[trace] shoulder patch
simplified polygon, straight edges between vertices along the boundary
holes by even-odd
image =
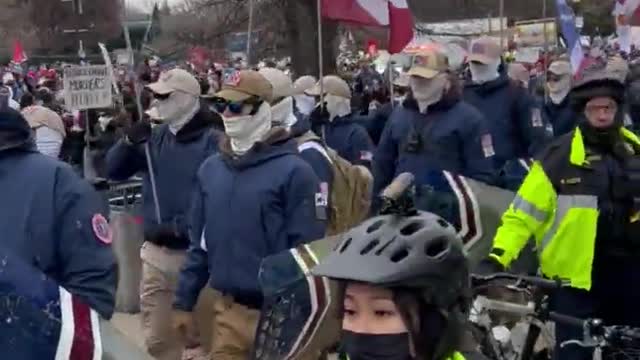
[[[94,234],[98,240],[104,244],[110,245],[113,240],[112,232],[109,224],[105,217],[101,214],[95,214],[92,219],[92,227]]]

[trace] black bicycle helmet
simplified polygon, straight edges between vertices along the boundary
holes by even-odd
[[[414,289],[418,290],[426,303],[434,305],[441,309],[448,310],[457,305],[465,306],[470,296],[469,269],[462,242],[453,226],[438,216],[430,213],[420,212],[416,215],[409,217],[390,215],[375,217],[354,228],[345,234],[344,239],[321,263],[312,270],[312,275],[329,277],[333,279],[362,282],[384,287]]]
[[[581,113],[588,101],[596,97],[611,97],[619,104],[623,104],[625,99],[625,84],[628,71],[628,66],[624,59],[613,58],[608,61],[601,59],[592,59],[590,64],[587,65],[577,74],[570,94],[573,107],[576,112]]]

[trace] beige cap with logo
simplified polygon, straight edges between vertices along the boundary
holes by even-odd
[[[442,73],[446,72],[450,69],[449,65],[448,56],[440,50],[435,48],[422,50],[413,57],[411,67],[407,74],[410,76],[414,76],[431,79]]]
[[[265,101],[271,101],[273,93],[273,88],[271,84],[263,75],[256,71],[250,70],[243,70],[241,71],[235,71],[225,76],[222,90],[215,94],[216,96],[233,102],[240,102],[248,99],[252,97],[257,97]]]
[[[494,63],[499,60],[502,55],[502,51],[498,43],[492,39],[488,37],[482,37],[472,42],[468,58],[468,62],[478,62],[484,64],[490,64]]]
[[[147,85],[147,87],[153,92],[157,94],[164,95],[177,91],[179,91],[196,96],[200,96],[201,92],[201,88],[199,83],[194,76],[185,70],[176,68],[162,74],[157,82]]]

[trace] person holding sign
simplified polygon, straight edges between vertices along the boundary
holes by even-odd
[[[116,180],[124,180],[139,172],[144,172],[143,193],[143,206],[145,242],[141,252],[143,263],[143,276],[141,288],[141,307],[143,318],[143,329],[148,352],[158,360],[180,360],[182,352],[182,347],[171,327],[171,305],[179,271],[184,261],[189,241],[187,218],[197,170],[206,158],[217,152],[218,131],[214,130],[215,120],[213,113],[200,104],[201,87],[195,77],[182,69],[173,69],[163,74],[158,81],[147,86],[155,98],[151,108],[154,118],[162,124],[152,129],[151,123],[147,121],[138,122],[126,131],[126,137],[118,142],[107,154],[107,171],[110,178]],[[153,166],[158,204],[154,200],[151,178],[148,172],[144,146],[148,148]]]

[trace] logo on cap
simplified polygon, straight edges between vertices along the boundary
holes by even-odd
[[[414,65],[419,66],[428,66],[430,61],[428,56],[416,56],[414,59]]]
[[[240,82],[241,78],[240,73],[239,71],[233,71],[225,75],[224,84],[227,85],[237,87]]]
[[[486,51],[486,47],[484,44],[477,42],[478,43],[474,43],[472,46],[471,52],[475,54],[484,54]]]

